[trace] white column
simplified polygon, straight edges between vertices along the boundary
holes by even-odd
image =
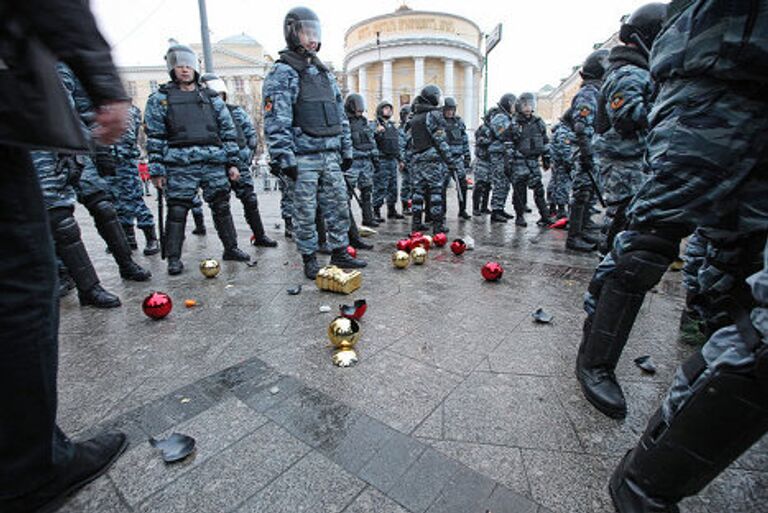
[[[349,93],[353,91],[352,84],[352,80],[353,76],[351,72],[348,71],[345,76],[346,91]]]
[[[474,68],[472,64],[464,64],[464,88],[465,92],[464,103],[464,110],[463,117],[469,129],[475,128],[477,124],[475,108],[475,99]]]
[[[358,88],[357,92],[365,98],[367,97],[367,75],[365,65],[361,65],[358,70]]]
[[[455,97],[454,78],[454,63],[453,59],[444,59],[444,72],[445,88],[443,92],[445,96]]]
[[[424,85],[424,57],[414,57],[414,96],[419,94]]]
[[[393,60],[384,60],[382,64],[383,64],[382,78],[382,100],[387,100],[394,103],[393,94],[393,81],[392,72]]]

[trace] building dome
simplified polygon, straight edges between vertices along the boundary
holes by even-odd
[[[344,64],[347,92],[358,92],[366,98],[368,114],[374,112],[376,104],[385,99],[392,101],[396,110],[411,101],[424,85],[431,83],[438,85],[445,95],[456,98],[459,113],[471,129],[477,126],[482,59],[481,46],[482,34],[480,28],[471,20],[453,14],[413,10],[403,5],[393,13],[373,17],[354,24],[345,34],[345,51]]]

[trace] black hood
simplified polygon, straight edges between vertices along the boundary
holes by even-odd
[[[611,49],[608,59],[609,65],[609,71],[629,64],[645,69],[649,69],[648,57],[640,49],[636,47],[624,45],[620,45]]]

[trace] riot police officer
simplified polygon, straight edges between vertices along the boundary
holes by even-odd
[[[549,203],[556,211],[557,220],[567,217],[567,207],[570,201],[571,178],[575,139],[572,127],[572,112],[569,108],[561,117],[559,121],[552,131],[551,153],[552,157],[552,172],[550,181],[547,188],[547,198]]]
[[[215,227],[224,248],[223,260],[250,261],[250,257],[238,248],[236,232],[230,209],[230,180],[240,180],[240,163],[236,129],[231,115],[224,102],[217,93],[199,85],[199,66],[197,57],[192,48],[174,43],[168,50],[165,58],[171,81],[163,85],[149,97],[145,111],[145,123],[151,176],[156,187],[165,190],[168,206],[166,237],[169,275],[178,275],[184,270],[181,255],[187,215],[198,189],[202,187],[204,198],[211,208]]]
[[[362,225],[376,228],[381,220],[378,216],[374,216],[373,201],[374,177],[378,172],[380,166],[379,155],[374,134],[374,128],[365,115],[366,108],[363,96],[356,93],[348,94],[344,104],[345,113],[349,122],[353,152],[353,162],[351,167],[344,172],[349,188],[360,190],[360,195],[362,215]]]
[[[513,179],[511,167],[509,163],[517,139],[518,127],[513,115],[514,111],[514,105],[517,99],[514,94],[508,93],[502,96],[496,106],[489,111],[488,115],[492,141],[489,146],[491,173],[493,184],[493,190],[491,198],[491,207],[492,211],[491,222],[500,222],[505,223],[514,216],[506,213],[504,209]]]
[[[357,268],[366,266],[365,261],[350,257],[347,252],[349,223],[348,193],[343,174],[353,163],[349,124],[344,113],[344,103],[334,76],[316,55],[321,43],[320,23],[315,13],[308,8],[299,7],[288,11],[284,21],[284,36],[288,47],[280,52],[280,56],[265,80],[262,93],[264,105],[264,129],[272,168],[293,180],[293,213],[294,237],[303,260],[305,277],[314,280],[319,270],[316,255],[318,248],[316,218],[318,207],[322,213],[327,227],[328,243],[332,251],[331,263],[340,267]]]
[[[492,136],[489,124],[491,120],[487,112],[481,124],[475,132],[475,149],[473,199],[473,216],[480,216],[484,214],[490,214],[491,212],[488,208],[492,182],[489,146],[492,142]]]
[[[400,196],[403,215],[412,215],[410,203],[412,198],[411,169],[410,163],[411,153],[411,143],[409,122],[411,114],[411,106],[407,104],[401,107],[399,115],[400,117],[400,124],[398,128],[399,138],[400,171],[402,174],[400,190]]]
[[[378,104],[376,110],[376,120],[375,137],[379,154],[379,164],[378,173],[374,175],[374,216],[380,218],[380,210],[386,200],[387,206],[387,219],[404,219],[403,215],[397,212],[398,186],[397,179],[398,171],[401,161],[399,144],[400,134],[398,128],[392,120],[393,107],[390,101],[386,100]]]
[[[250,168],[258,142],[258,135],[248,114],[242,107],[228,103],[228,90],[223,80],[213,73],[202,74],[201,81],[207,88],[215,90],[224,101],[232,117],[237,134],[237,142],[239,149],[239,180],[230,180],[230,185],[236,196],[242,203],[245,218],[252,231],[253,236],[251,241],[254,246],[261,247],[276,247],[278,243],[266,235],[259,210],[258,199],[255,190]]]
[[[527,92],[521,94],[515,103],[516,119],[519,132],[517,144],[510,160],[513,179],[513,200],[516,218],[514,223],[518,226],[526,226],[525,215],[525,208],[528,188],[532,189],[535,203],[539,212],[540,218],[536,223],[540,226],[547,226],[550,222],[550,213],[546,203],[539,160],[544,170],[549,170],[551,162],[548,136],[545,123],[542,119],[534,114],[536,103],[535,96],[531,93]]]
[[[471,164],[471,156],[466,126],[461,117],[456,114],[457,105],[455,99],[451,97],[446,97],[443,106],[443,115],[445,119],[447,140],[450,148],[451,159],[455,164],[456,170],[455,175],[447,174],[443,190],[443,208],[446,209],[446,190],[451,179],[459,181],[455,185],[460,192],[459,197],[459,210],[458,215],[460,219],[470,219],[471,217],[466,211],[466,204],[468,187],[466,174]]]

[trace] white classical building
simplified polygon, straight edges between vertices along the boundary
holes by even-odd
[[[435,12],[415,11],[403,5],[393,13],[374,17],[357,23],[348,29],[345,35],[345,48],[344,67],[346,78],[344,92],[359,92],[365,97],[369,116],[374,114],[375,106],[383,99],[391,100],[397,112],[402,105],[409,104],[425,84],[437,84],[446,96],[454,96],[458,105],[458,112],[471,130],[477,127],[480,115],[480,86],[482,65],[481,42],[482,34],[480,28],[472,21],[457,15]]]

